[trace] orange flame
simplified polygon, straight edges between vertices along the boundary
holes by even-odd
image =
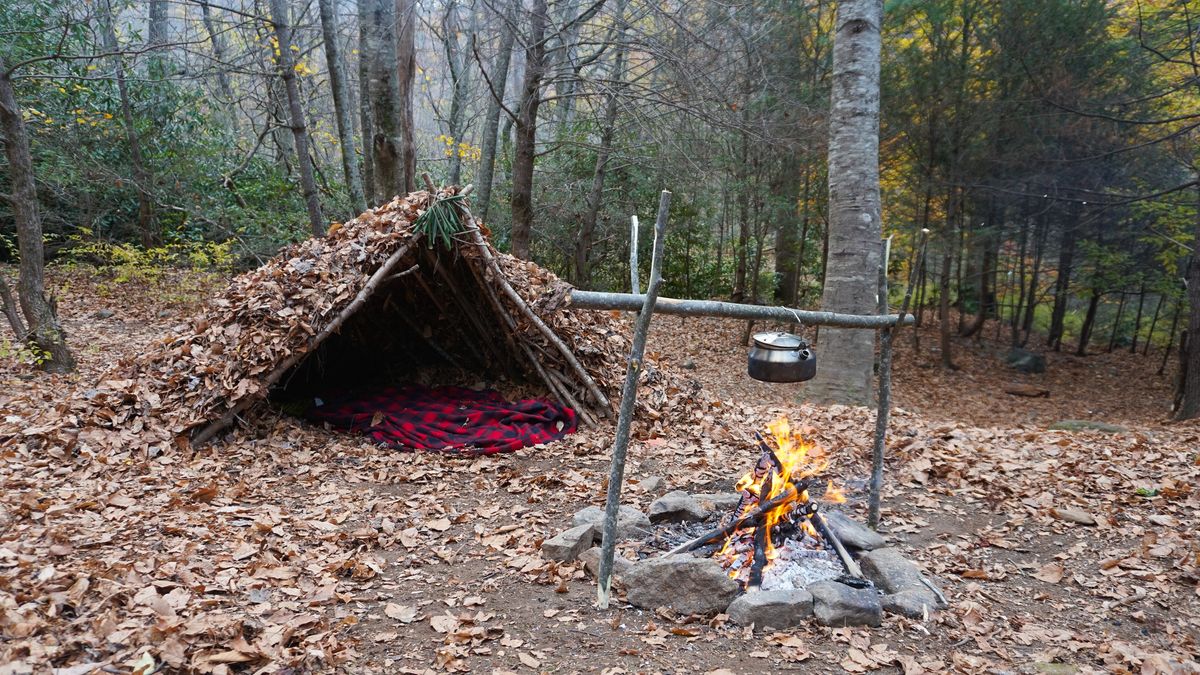
[[[738,480],[735,487],[744,497],[741,511],[734,516],[742,519],[769,501],[779,499],[780,503],[765,515],[764,525],[770,533],[783,517],[794,509],[796,505],[810,502],[810,496],[807,489],[797,492],[791,487],[803,479],[813,477],[823,472],[829,465],[829,460],[823,449],[803,439],[797,431],[793,431],[789,419],[785,415],[768,424],[766,428],[774,442],[773,455],[768,467],[764,467],[762,461]],[[734,565],[744,555],[734,550],[735,542],[731,534],[718,554],[729,563],[731,577],[737,578],[744,565]],[[845,501],[845,495],[829,481],[822,499],[841,503]],[[805,533],[815,538],[820,538],[809,519],[803,519],[799,525]],[[773,542],[767,536],[766,549],[768,565],[778,557]],[[743,562],[748,562],[753,555],[751,551]]]

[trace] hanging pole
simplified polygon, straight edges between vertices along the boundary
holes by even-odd
[[[869,486],[868,524],[873,530],[879,526],[887,428],[890,412],[891,376],[894,337],[895,331],[901,324],[884,327],[882,332],[880,350],[878,403],[872,455],[872,470]],[[919,277],[918,268],[925,259],[925,253],[929,230],[923,229],[918,247],[914,249],[911,259],[907,286],[900,310],[900,315],[905,316],[914,291],[914,284]],[[883,268],[880,272],[879,291],[880,314],[887,314],[887,279],[886,268],[891,241],[890,237],[884,244]]]
[[[610,601],[611,579],[615,553],[617,521],[630,432],[635,409],[636,394],[650,321],[662,281],[661,270],[671,192],[663,190],[661,194],[656,222],[649,284],[641,311],[636,320],[632,346],[623,387],[606,498],[605,515],[598,581],[598,605],[600,609],[607,609]]]
[[[631,215],[630,254],[630,266],[631,292],[634,294],[640,294],[640,288],[638,262],[638,249],[639,221],[637,215]]]

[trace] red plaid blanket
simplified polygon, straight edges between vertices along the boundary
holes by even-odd
[[[573,410],[542,399],[531,399],[507,402],[495,391],[449,387],[430,388],[413,385],[341,394],[310,407],[306,414],[309,419],[343,429],[368,435],[380,443],[396,448],[441,451],[457,451],[469,454],[488,454],[513,451],[520,448],[555,440],[575,431],[578,424]]]

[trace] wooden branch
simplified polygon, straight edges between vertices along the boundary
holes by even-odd
[[[642,308],[636,322],[630,356],[623,388],[606,498],[605,516],[598,579],[598,605],[601,610],[609,607],[612,572],[615,552],[617,524],[621,490],[630,434],[635,408],[636,394],[650,322],[662,280],[661,269],[666,237],[666,229],[671,193],[663,189],[660,195],[659,209],[655,227],[655,236],[649,284]]]
[[[533,311],[507,280],[488,244],[484,238],[478,224],[468,210],[463,209],[468,225],[468,231],[474,243],[479,249],[488,268],[492,271],[506,296],[511,300],[518,310],[563,356],[577,376],[585,385],[595,401],[599,404],[601,416],[606,416],[612,405],[566,344]]]
[[[756,526],[763,522],[765,514],[774,510],[790,500],[795,499],[797,495],[807,489],[807,483],[803,482],[799,485],[791,484],[779,495],[774,498],[762,503],[758,508],[742,517],[737,517],[730,522],[680,545],[664,554],[663,557],[684,553],[708,544],[717,542],[729,536],[734,532],[742,528]]]
[[[636,294],[640,294],[640,286],[638,264],[638,249],[639,223],[637,214],[630,217],[631,223],[630,248],[630,265],[631,293]]]
[[[856,561],[851,557],[840,539],[828,525],[821,513],[814,511],[809,517],[820,533],[832,546],[849,574],[854,578],[862,579],[863,575]]]
[[[265,396],[265,392],[289,370],[307,355],[311,353],[331,335],[339,329],[347,319],[360,309],[389,276],[411,248],[417,245],[422,237],[421,233],[414,233],[408,243],[402,245],[385,260],[346,308],[319,332],[282,362],[262,380],[260,392]],[[247,395],[232,407],[222,416],[192,436],[192,445],[202,445],[231,424],[237,417],[262,397],[255,395]]]
[[[906,325],[913,323],[913,317],[907,314],[902,318],[897,315],[854,315],[829,312],[794,309],[785,307],[752,305],[718,301],[676,299],[659,297],[656,303],[656,312],[669,315],[688,316],[706,316],[742,320],[766,320],[859,329],[878,329],[897,324]],[[571,307],[578,309],[639,311],[645,296],[633,294],[597,292],[574,289],[569,294]]]

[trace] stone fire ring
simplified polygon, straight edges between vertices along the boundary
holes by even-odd
[[[800,589],[742,591],[740,584],[729,576],[715,559],[687,554],[647,558],[637,562],[618,556],[614,563],[614,582],[624,587],[629,604],[645,609],[668,608],[682,615],[724,613],[740,625],[766,629],[784,629],[813,620],[827,626],[879,626],[885,613],[923,620],[944,606],[945,596],[923,576],[919,568],[895,548],[887,547],[882,536],[840,513],[824,511],[827,521],[860,565],[863,574],[875,588],[856,588],[834,580],[818,581]],[[620,506],[617,535],[621,541],[647,535],[656,524],[704,520],[715,509],[732,508],[739,496],[671,492],[654,501],[647,514],[629,505]],[[586,571],[594,577],[598,571],[603,510],[593,505],[575,514],[573,527],[542,543],[543,557],[563,562],[582,561]]]

